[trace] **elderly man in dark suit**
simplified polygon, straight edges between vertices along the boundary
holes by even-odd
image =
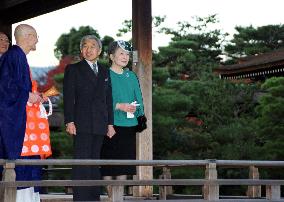
[[[80,62],[66,66],[63,89],[64,107],[64,111],[66,130],[74,139],[74,159],[99,159],[100,157],[101,146],[103,141],[104,135],[111,137],[115,134],[113,127],[113,112],[111,88],[111,84],[109,74],[109,70],[97,63],[97,59],[101,52],[102,46],[101,41],[93,35],[87,35],[82,38],[80,45],[81,55],[83,58]],[[100,187],[73,187],[73,201],[100,201]],[[72,178],[75,180],[81,180],[100,179],[100,174],[99,167],[93,166],[74,166],[72,172]]]

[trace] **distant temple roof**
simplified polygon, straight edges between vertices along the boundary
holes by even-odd
[[[247,79],[262,80],[267,77],[278,76],[284,76],[284,49],[279,49],[277,50],[261,54],[255,56],[251,56],[240,58],[237,64],[229,65],[224,65],[214,69],[214,72],[218,74],[220,78],[235,80],[236,79]]]

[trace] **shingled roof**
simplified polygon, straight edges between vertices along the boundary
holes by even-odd
[[[213,70],[216,74],[217,72],[221,78],[224,77],[229,77],[231,76],[236,78],[234,79],[243,78],[254,77],[254,76],[266,74],[272,74],[280,72],[284,73],[284,49],[279,49],[273,51],[253,56],[243,57],[245,58],[240,58],[237,64],[229,65],[223,65]]]

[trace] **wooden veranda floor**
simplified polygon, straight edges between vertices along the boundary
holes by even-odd
[[[73,202],[73,200],[72,195],[68,194],[41,194],[41,202]],[[124,196],[124,200],[128,201],[126,202],[133,201],[138,201],[140,200],[146,201],[148,200],[143,197],[138,197],[128,196]],[[108,201],[108,197],[105,195],[101,195],[101,201]],[[152,197],[150,201],[158,199],[156,197]]]

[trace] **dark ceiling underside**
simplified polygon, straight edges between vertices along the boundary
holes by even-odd
[[[1,22],[7,24],[11,24],[15,23],[31,18],[57,10],[69,6],[82,2],[87,0],[1,0],[0,5],[0,16]]]

